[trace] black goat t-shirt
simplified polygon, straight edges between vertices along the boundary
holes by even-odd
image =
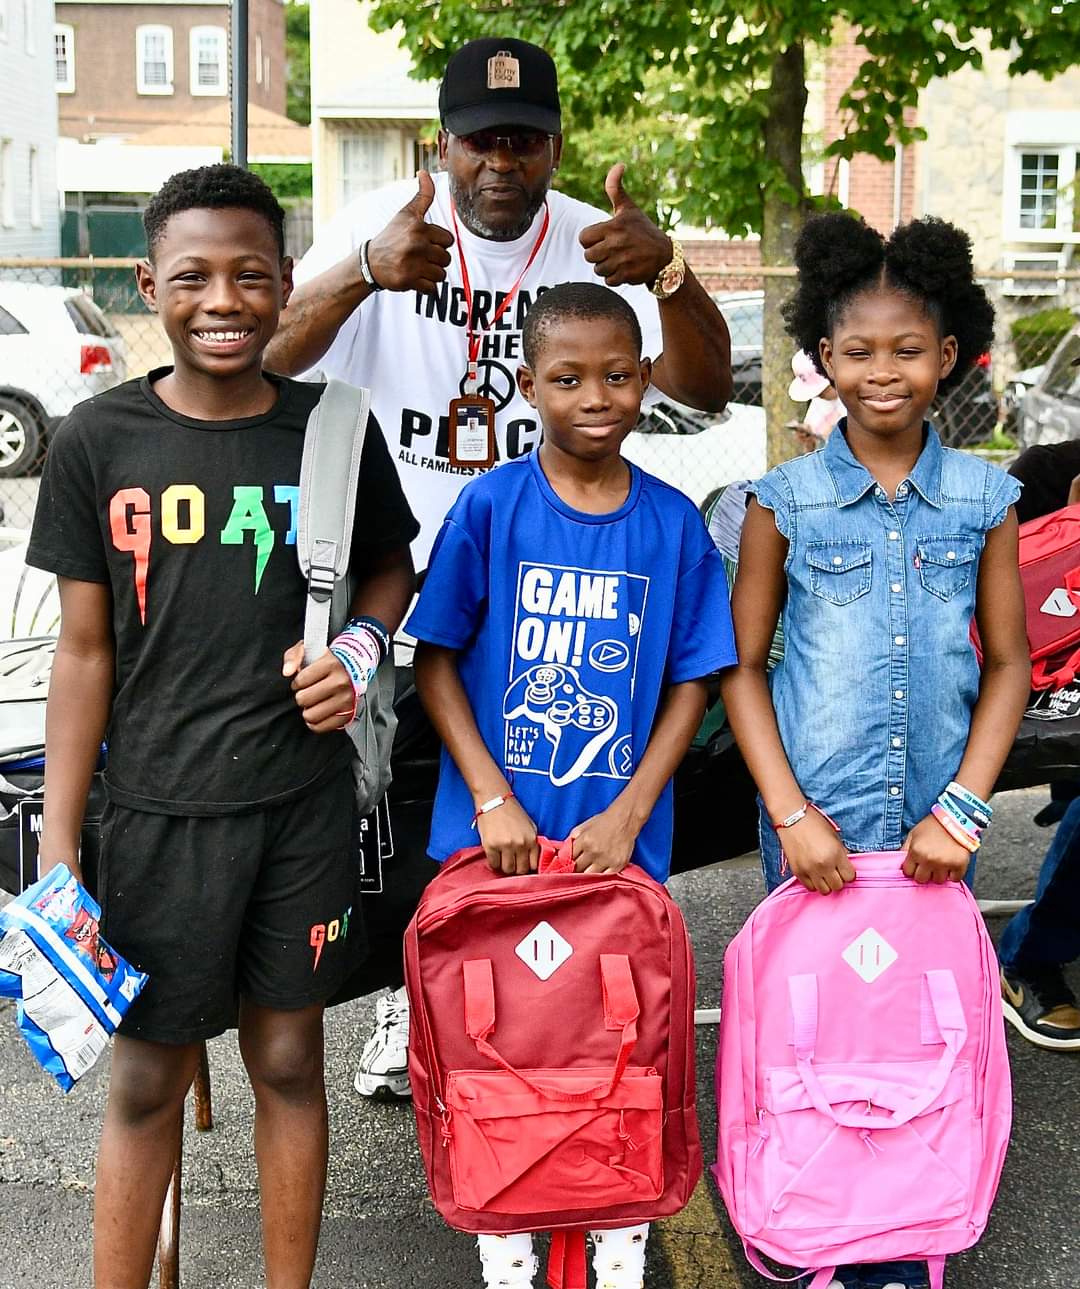
[[[54,436],[47,456],[27,561],[67,578],[110,584],[116,647],[116,674],[106,775],[111,797],[116,803],[153,812],[197,815],[231,813],[280,801],[303,792],[351,754],[344,733],[312,734],[305,726],[282,668],[282,653],[302,637],[306,591],[296,552],[300,468],[305,423],[324,386],[270,376],[278,387],[277,404],[264,415],[231,421],[198,421],[170,410],[151,388],[169,369],[160,369],[76,407]],[[350,563],[360,577],[371,557],[407,545],[418,532],[378,425],[370,419],[363,454]]]

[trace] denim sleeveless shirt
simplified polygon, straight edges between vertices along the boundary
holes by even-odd
[[[978,458],[942,446],[937,433],[928,425],[922,453],[892,500],[849,449],[843,420],[821,450],[778,466],[751,487],[759,502],[774,513],[777,528],[788,541],[786,602],[783,612],[785,656],[770,675],[772,696],[784,749],[802,791],[837,822],[849,851],[896,849],[956,774],[966,745],[981,674],[968,632],[974,610],[978,566],[987,531],[1001,523],[1020,492],[1018,481]]]

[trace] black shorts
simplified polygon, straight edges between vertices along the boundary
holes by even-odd
[[[119,1032],[126,1036],[176,1045],[212,1037],[235,1025],[240,995],[262,1006],[289,1011],[327,1000],[362,960],[366,943],[355,889],[359,872],[352,773],[346,768],[299,798],[257,812],[207,817],[173,816],[108,805],[104,813],[98,889],[103,936],[126,958],[151,978],[126,1015]]]

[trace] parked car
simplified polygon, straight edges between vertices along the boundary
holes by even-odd
[[[762,408],[733,402],[721,413],[704,413],[666,397],[645,410],[634,431],[624,440],[623,454],[645,470],[684,492],[701,508],[707,505],[720,487],[737,479],[756,478],[766,472],[765,414]]]
[[[1020,405],[1018,435],[1021,448],[1056,443],[1080,437],[1080,366],[1075,365],[1080,359],[1080,323],[1060,342]]]
[[[75,404],[126,379],[126,344],[87,293],[62,286],[0,281],[0,478],[27,475],[40,465],[49,432]]]
[[[943,395],[931,411],[931,417],[944,442],[950,446],[961,447],[980,443],[991,437],[999,421],[998,403],[992,387],[990,354],[984,354],[956,388]],[[732,366],[735,401],[760,407],[762,400],[763,293],[759,290],[736,293],[714,293],[712,298],[726,319],[732,342]]]

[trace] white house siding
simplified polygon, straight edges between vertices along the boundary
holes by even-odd
[[[10,142],[10,174],[13,181],[12,221],[9,227],[0,208],[0,256],[52,256],[59,253],[59,205],[56,172],[56,145],[58,133],[58,112],[55,85],[53,34],[54,8],[52,0],[8,0],[5,6],[6,28],[0,43],[0,139]],[[40,207],[40,227],[34,227],[31,216],[30,149],[37,148],[38,187]],[[33,23],[29,41],[26,23]]]

